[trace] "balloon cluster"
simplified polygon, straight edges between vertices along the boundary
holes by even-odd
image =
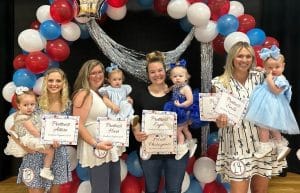
[[[142,7],[147,9],[153,7],[156,12],[160,14],[167,15],[174,19],[178,19],[180,25],[183,30],[188,32],[195,25],[195,36],[198,41],[204,43],[212,42],[214,51],[219,54],[223,54],[228,51],[237,41],[244,41],[250,43],[258,53],[263,47],[268,47],[274,44],[279,46],[278,41],[274,38],[266,35],[262,29],[256,27],[256,22],[253,16],[244,13],[244,7],[242,3],[238,1],[220,0],[142,0],[138,0],[138,4]],[[103,3],[107,5],[106,13],[111,19],[118,20],[123,19],[126,14],[126,0],[108,0]],[[258,66],[262,66],[262,61],[256,53],[256,58]]]

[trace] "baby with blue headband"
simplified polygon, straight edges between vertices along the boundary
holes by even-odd
[[[121,69],[119,69],[118,65],[111,63],[111,65],[105,69],[108,74],[108,81],[109,85],[100,88],[99,93],[103,98],[104,102],[108,108],[108,118],[114,120],[124,120],[128,119],[133,127],[139,122],[139,116],[134,114],[134,110],[132,106],[133,101],[129,96],[132,90],[132,86],[123,83],[124,79],[124,75]],[[110,151],[112,158],[112,162],[116,162],[120,159],[117,153],[117,147],[113,147]]]
[[[263,83],[255,88],[250,97],[248,108],[244,118],[258,126],[258,131],[260,142],[259,149],[254,154],[255,157],[260,158],[264,157],[273,151],[273,148],[276,147],[277,155],[277,160],[280,161],[284,159],[290,151],[290,147],[287,147],[288,143],[282,136],[281,133],[292,134],[299,134],[299,128],[292,110],[289,104],[290,102],[292,93],[290,84],[283,74],[285,63],[284,56],[280,53],[280,49],[274,45],[270,48],[263,48],[260,52],[260,57],[264,62],[264,68],[266,75],[266,77]]]

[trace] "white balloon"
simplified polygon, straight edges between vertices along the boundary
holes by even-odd
[[[226,37],[224,41],[224,47],[227,53],[228,53],[231,47],[236,43],[240,41],[249,43],[250,45],[250,41],[248,37],[245,33],[241,32],[233,32],[226,36]]]
[[[193,169],[193,172],[196,178],[199,182],[205,183],[209,183],[215,180],[217,176],[216,170],[216,166],[215,162],[211,159],[207,157],[201,157],[195,161]]]
[[[123,19],[126,15],[127,9],[126,5],[123,6],[118,8],[113,7],[109,5],[108,5],[106,13],[111,19],[115,20],[119,20]]]
[[[167,12],[170,17],[176,19],[180,19],[186,16],[187,12],[187,10],[190,4],[189,3],[187,0],[171,0],[168,4],[167,8]]]
[[[41,6],[37,9],[36,14],[37,20],[41,23],[47,20],[53,20],[50,14],[50,5],[43,5]]]
[[[43,75],[42,77],[39,77],[36,81],[34,85],[33,90],[37,95],[41,95],[43,81],[44,79]]]
[[[6,118],[4,126],[5,126],[5,129],[7,133],[10,133],[10,131],[12,127],[14,124],[14,117],[16,113],[17,112],[15,112],[11,114]]]
[[[82,182],[81,182],[78,188],[77,193],[91,193],[91,186],[90,181],[84,181]]]
[[[69,23],[63,24],[61,26],[61,34],[64,39],[68,41],[73,41],[77,40],[80,36],[81,32],[80,28],[76,23],[72,22],[67,22]]]
[[[228,14],[231,14],[237,17],[244,14],[244,8],[243,4],[237,1],[230,1],[230,8]]]
[[[72,172],[75,168],[76,168],[78,164],[77,155],[77,151],[74,147],[70,146],[66,146],[67,152],[68,154],[68,158],[70,162],[70,168]]]
[[[121,183],[126,177],[128,172],[127,165],[124,160],[120,159],[120,169],[121,167],[120,171],[121,179]]]
[[[195,32],[195,37],[199,42],[206,43],[210,42],[217,37],[218,34],[217,25],[215,21],[211,21],[211,19],[206,26],[204,26],[196,27]]]
[[[185,172],[184,178],[182,184],[181,191],[182,193],[187,191],[190,185],[190,178],[187,172]]]
[[[211,16],[211,12],[209,8],[205,3],[198,2],[196,3],[195,3],[190,6],[189,7],[187,11],[187,17],[190,23],[196,26],[203,26],[207,25],[208,22]]]
[[[2,95],[4,99],[8,102],[12,102],[12,98],[15,93],[16,88],[16,84],[15,86],[14,82],[10,81],[12,82],[7,83],[3,88],[2,91]]]
[[[46,44],[47,43],[45,38],[36,30],[32,29],[26,29],[19,34],[18,39],[18,43],[21,48],[26,51],[29,52],[39,51],[45,48]]]

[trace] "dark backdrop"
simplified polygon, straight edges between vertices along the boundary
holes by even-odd
[[[157,14],[152,10],[141,10],[137,5],[134,0],[130,0],[128,6],[128,11],[126,17],[120,21],[107,20],[101,25],[108,35],[117,42],[129,48],[145,52],[156,50],[166,51],[171,50],[178,46],[182,41],[186,35],[181,29],[177,21],[167,16],[161,16]],[[297,54],[300,48],[297,43],[299,40],[296,35],[299,30],[296,26],[299,22],[299,16],[297,16],[296,4],[300,4],[297,0],[282,1],[276,0],[272,0],[272,7],[271,0],[243,0],[242,2],[245,8],[245,13],[253,15],[257,23],[257,27],[264,29],[267,35],[275,37],[280,43],[281,48],[287,59],[287,65],[286,74],[292,85],[294,94],[293,97],[292,106],[299,120],[299,102],[299,95],[300,85],[296,83],[296,76],[299,71]],[[0,64],[1,77],[0,88],[12,80],[13,69],[12,65],[13,57],[22,52],[17,43],[17,37],[20,32],[29,28],[32,21],[36,19],[35,16],[36,9],[43,4],[48,4],[47,0],[32,1],[30,0],[2,0],[0,3],[0,18],[2,27],[0,44],[1,50]],[[67,74],[71,86],[82,63],[88,59],[95,58],[99,59],[107,65],[110,62],[101,53],[92,39],[87,40],[78,40],[70,45],[71,50],[71,54],[67,61],[61,63],[61,67]],[[188,48],[182,57],[186,59],[188,63],[188,69],[192,76],[191,85],[194,88],[200,88],[200,43],[194,39],[192,43]],[[6,133],[4,129],[0,129],[0,179],[4,179],[8,176],[16,174],[20,160],[4,155],[3,150],[6,144]],[[291,144],[294,148],[294,152],[291,156],[289,165],[292,171],[299,171],[299,163],[295,158],[294,154],[298,144],[295,136],[290,139]],[[224,62],[224,56],[214,55],[214,76],[221,73]],[[1,103],[0,118],[3,125],[11,105],[0,96]],[[144,84],[138,81],[133,77],[126,75],[126,82],[136,88]],[[196,137],[200,137],[200,131],[198,130],[192,132]],[[292,1],[293,5],[289,5]]]

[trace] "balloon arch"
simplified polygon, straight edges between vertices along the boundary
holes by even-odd
[[[18,44],[23,51],[14,58],[13,63],[14,70],[13,80],[5,85],[2,90],[2,94],[5,100],[11,103],[13,108],[10,113],[14,112],[16,106],[15,97],[15,91],[17,86],[25,86],[33,89],[36,94],[40,94],[43,78],[42,74],[49,68],[59,66],[59,62],[67,60],[70,55],[70,50],[68,42],[73,42],[80,38],[85,40],[91,36],[90,20],[101,19],[105,15],[114,20],[121,20],[126,16],[127,8],[127,0],[49,0],[49,5],[42,5],[36,11],[36,20],[31,23],[30,29],[26,29],[18,35]],[[136,0],[141,8],[152,8],[159,14],[165,14],[178,21],[182,29],[187,32],[193,31],[193,35],[201,44],[201,92],[209,92],[213,66],[212,62],[213,52],[224,55],[237,41],[245,41],[250,43],[255,49],[257,64],[261,66],[262,62],[258,55],[259,51],[265,47],[269,48],[274,44],[280,46],[275,38],[266,35],[262,29],[256,27],[255,17],[244,13],[244,7],[239,1],[217,0]],[[206,157],[199,158],[197,161],[190,159],[186,174],[190,174],[194,170],[195,178],[185,177],[182,189],[190,193],[202,192],[206,193],[217,192],[225,193],[230,191],[228,184],[222,184],[214,172],[214,162],[217,152],[217,138],[213,133],[209,134],[209,127],[204,125],[202,137],[202,151],[207,152]],[[133,160],[126,162],[121,161],[121,172],[122,180],[121,193],[133,192],[140,193],[143,189],[143,182],[140,178],[140,167],[135,155],[130,154],[127,159]],[[73,161],[73,181],[62,186],[61,192],[67,193],[76,192],[81,193],[90,191],[90,185],[88,181],[88,173],[77,164],[74,149],[70,149],[71,161]],[[10,114],[5,121],[5,128],[8,132],[13,124],[13,114]],[[126,51],[129,48],[120,48]],[[210,144],[211,140],[215,142]],[[114,60],[108,56],[109,59]]]

